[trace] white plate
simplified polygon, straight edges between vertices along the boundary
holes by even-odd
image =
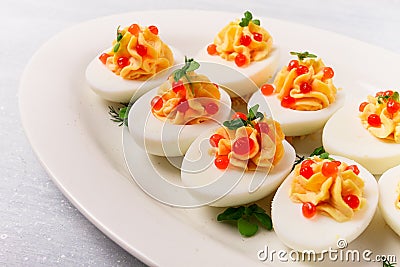
[[[122,129],[108,119],[107,107],[110,103],[102,100],[89,89],[84,77],[86,66],[104,47],[108,47],[115,34],[116,25],[128,25],[134,20],[146,25],[153,24],[158,26],[163,40],[190,56],[212,41],[214,36],[226,23],[242,15],[207,11],[172,10],[121,14],[85,22],[62,32],[44,44],[34,56],[24,72],[19,95],[21,116],[28,138],[42,163],[60,189],[85,216],[107,235],[129,252],[148,264],[166,266],[194,266],[225,265],[234,266],[265,265],[269,261],[261,263],[257,257],[257,252],[268,245],[270,250],[287,249],[277,238],[274,232],[262,231],[253,238],[242,238],[231,225],[216,222],[216,215],[223,209],[212,208],[180,209],[167,206],[158,202],[144,193],[134,182],[125,165],[122,148]],[[351,94],[356,94],[362,91],[373,91],[377,88],[393,88],[400,84],[397,66],[400,56],[370,45],[326,31],[277,20],[261,18],[261,22],[270,32],[281,48],[281,64],[286,64],[290,57],[288,52],[308,50],[324,58],[335,70],[335,82]],[[386,225],[378,212],[369,227],[349,248],[370,249],[375,254],[398,254],[400,250],[400,239]],[[319,145],[320,136],[310,136],[297,146],[299,153],[309,153],[315,145]],[[258,203],[268,209],[271,197]],[[275,257],[273,264],[279,263]],[[361,261],[360,266],[366,265]]]

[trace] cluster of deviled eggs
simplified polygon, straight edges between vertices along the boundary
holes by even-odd
[[[293,59],[276,74],[272,85],[265,82],[273,76],[278,65],[279,51],[270,34],[260,26],[260,22],[246,12],[244,18],[230,23],[218,33],[212,44],[198,52],[197,59],[206,62],[200,64],[185,57],[185,62],[178,67],[170,68],[182,58],[178,50],[169,47],[160,40],[156,26],[143,27],[136,24],[118,31],[112,48],[99,55],[89,65],[86,71],[86,78],[92,89],[104,99],[119,102],[131,102],[128,118],[129,132],[135,142],[149,154],[167,157],[183,157],[181,168],[181,180],[193,196],[206,205],[224,207],[247,204],[263,198],[277,190],[273,198],[271,214],[276,234],[284,244],[296,250],[312,249],[319,252],[334,246],[340,237],[350,242],[359,236],[371,221],[376,209],[379,195],[377,182],[370,172],[380,174],[389,168],[400,164],[399,142],[383,141],[371,134],[382,135],[382,131],[365,129],[371,127],[379,128],[376,121],[364,127],[352,103],[339,110],[345,103],[344,92],[333,84],[334,71],[313,54],[292,52],[299,59]],[[301,136],[313,133],[323,128],[323,145],[328,152],[337,155],[322,159],[311,158],[304,161],[291,171],[297,155],[294,149],[284,136]],[[396,193],[389,196],[381,196],[380,205],[384,217],[396,232],[400,231],[393,210],[385,210]],[[247,114],[232,111],[231,99],[237,97],[248,99]],[[394,186],[391,177],[395,171],[389,171],[380,181],[381,188]],[[383,100],[387,106],[389,101],[399,102],[393,94]],[[397,104],[393,104],[391,116],[395,116]],[[332,209],[325,209],[328,202],[332,201]],[[371,114],[378,108],[367,107]],[[394,124],[392,132],[400,128]],[[310,238],[309,232],[317,233]],[[343,126],[352,129],[343,131]],[[309,195],[318,196],[310,200]],[[198,69],[207,75],[197,73]]]
[[[277,49],[272,47],[272,38],[257,22],[250,20],[244,25],[234,21],[218,34],[225,36],[223,45],[216,37],[216,51],[211,57],[221,60],[222,65],[211,61],[199,64],[191,60],[186,60],[182,68],[175,70],[164,83],[139,98],[130,109],[128,119],[129,131],[135,141],[149,154],[170,157],[185,156],[183,160],[181,178],[184,185],[197,190],[190,190],[196,198],[203,199],[205,204],[216,206],[230,206],[248,203],[263,198],[275,190],[290,171],[295,158],[294,148],[284,139],[278,123],[276,128],[272,120],[262,121],[258,115],[263,113],[250,108],[247,115],[239,112],[232,114],[230,97],[244,97],[258,89],[254,82],[262,83],[272,76],[277,64]],[[206,146],[202,146],[203,140],[209,140],[211,132],[227,122],[236,122],[241,131],[253,131],[252,139],[243,134],[239,137],[231,133],[231,138],[225,138],[232,148],[231,153],[225,151],[224,160],[209,151],[218,143],[214,140]],[[258,168],[249,170],[247,166],[235,166],[239,153],[241,158],[252,162]],[[230,36],[230,26],[239,29],[236,33],[244,38],[233,46],[229,43],[236,42],[238,36]],[[251,144],[257,144],[257,150],[236,152]],[[201,65],[201,73],[207,73],[207,77],[194,72]],[[228,131],[232,131],[229,127],[221,126]],[[244,71],[252,79],[240,73]],[[250,117],[254,112],[258,117]],[[254,155],[259,161],[254,163]],[[200,60],[207,59],[199,55]],[[220,164],[227,164],[223,169]],[[238,59],[244,57],[243,62]],[[243,118],[237,117],[239,113]],[[263,114],[263,119],[268,120]],[[229,91],[229,95],[223,89]]]

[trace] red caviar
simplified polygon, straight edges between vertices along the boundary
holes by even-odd
[[[316,206],[310,202],[304,202],[302,206],[302,212],[304,217],[308,218],[312,218],[316,213]]]
[[[345,196],[344,195],[343,199],[346,204],[351,208],[354,209],[358,208],[359,204],[360,204],[360,200],[359,199],[356,195],[350,194]]]
[[[245,65],[247,60],[245,55],[241,54],[240,52],[235,58],[235,64],[239,67],[241,67]]]
[[[237,154],[240,155],[245,155],[249,153],[253,148],[255,144],[253,139],[251,139],[247,137],[240,137],[233,143],[232,147],[232,151]]]
[[[224,155],[220,155],[216,157],[214,161],[215,166],[219,169],[225,169],[227,168],[229,164],[229,160],[228,156]]]
[[[110,55],[106,53],[102,53],[99,57],[100,61],[104,64],[106,64],[106,62],[108,58],[109,56],[110,58]]]
[[[214,147],[218,147],[219,142],[221,139],[225,139],[224,138],[222,135],[218,134],[213,134],[210,138],[209,140],[210,144]]]
[[[215,55],[217,54],[216,45],[214,44],[210,44],[209,46],[208,44],[207,51],[209,55]]]
[[[269,84],[265,84],[261,86],[261,91],[263,95],[267,96],[273,94],[274,90],[275,90],[273,85]]]

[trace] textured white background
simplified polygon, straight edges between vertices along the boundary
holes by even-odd
[[[25,66],[35,51],[48,39],[55,34],[77,23],[102,16],[129,11],[165,9],[198,9],[242,12],[249,9],[257,16],[277,18],[330,30],[400,53],[400,0],[335,0],[323,1],[313,0],[291,1],[280,1],[262,0],[254,1],[232,0],[228,1],[204,0],[169,1],[89,0],[40,0],[36,1],[22,0],[1,0],[0,27],[1,31],[0,54],[1,61],[0,70],[0,266],[144,266],[140,261],[131,256],[101,233],[74,208],[55,186],[38,161],[25,136],[20,121],[18,106],[18,90],[19,80]]]

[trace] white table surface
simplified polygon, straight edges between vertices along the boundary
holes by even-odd
[[[36,1],[20,0],[1,0],[0,25],[1,32],[0,55],[1,59],[0,72],[0,232],[0,266],[146,266],[129,254],[108,238],[87,220],[61,193],[44,170],[31,148],[22,128],[18,106],[18,85],[24,68],[35,51],[53,35],[77,23],[102,16],[130,11],[162,9],[194,9],[217,10],[240,12],[250,10],[257,16],[276,18],[313,26],[343,34],[400,53],[400,0],[338,0],[320,1],[316,0],[286,1],[259,0],[255,1],[232,0],[228,1],[192,0],[153,1],[67,0],[40,0]]]

